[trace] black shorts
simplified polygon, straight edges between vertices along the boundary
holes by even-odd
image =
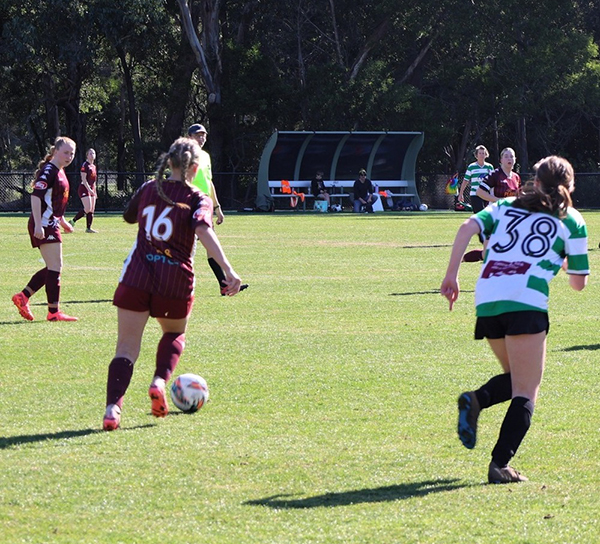
[[[484,338],[493,339],[499,339],[508,336],[527,334],[536,334],[545,331],[547,335],[549,331],[549,320],[547,312],[537,311],[517,311],[500,314],[496,316],[482,317],[477,317],[475,328],[475,339],[480,340]]]
[[[470,198],[472,208],[474,214],[479,212],[485,208],[490,202],[484,200],[477,196],[473,195]],[[486,241],[481,231],[478,235],[479,240],[482,244]]]
[[[471,197],[470,195],[470,200],[473,212],[473,213],[477,213],[485,208],[489,203],[489,202],[484,200],[477,196],[473,195]]]

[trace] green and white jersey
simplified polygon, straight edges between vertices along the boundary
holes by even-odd
[[[513,206],[515,197],[497,201],[472,217],[479,225],[483,233],[489,240],[481,272],[476,285],[475,303],[477,316],[493,316],[509,312],[530,310],[548,312],[549,283],[560,270],[566,256],[569,274],[589,275],[589,266],[587,248],[587,227],[580,213],[573,208],[569,208],[565,218],[561,219],[545,213],[534,213]]]
[[[201,149],[197,173],[193,181],[193,185],[199,188],[204,193],[212,197],[212,183],[211,185],[212,177],[211,162],[209,154]]]
[[[470,182],[470,196],[475,196],[481,180],[491,173],[495,169],[492,165],[486,162],[481,166],[476,162],[472,162],[467,168],[465,174],[464,179]]]

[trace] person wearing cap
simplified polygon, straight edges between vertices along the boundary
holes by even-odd
[[[353,213],[359,213],[364,205],[367,213],[373,213],[373,204],[378,200],[378,196],[375,192],[371,180],[367,177],[367,173],[365,169],[361,169],[359,172],[359,177],[355,182],[353,188],[354,194]]]
[[[209,155],[203,148],[207,138],[207,132],[204,126],[200,124],[192,124],[188,130],[188,135],[199,143],[202,151],[201,162],[199,166],[197,174],[192,183],[198,187],[201,191],[210,196],[213,201],[215,212],[217,216],[217,225],[221,224],[224,218],[212,179],[212,175],[211,160]]]
[[[224,217],[216,192],[212,177],[211,159],[208,153],[204,151],[203,147],[207,139],[207,129],[201,124],[195,123],[188,128],[188,133],[189,137],[197,141],[201,149],[197,173],[193,180],[193,185],[197,187],[211,198],[213,202],[213,207],[217,217],[216,224],[219,225],[223,223]],[[225,275],[222,269],[216,261],[207,254],[208,262],[220,286],[221,295],[225,296],[226,285],[225,284]],[[240,287],[240,291],[246,289],[249,285],[244,284]]]

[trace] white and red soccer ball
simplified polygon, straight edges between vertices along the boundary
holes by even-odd
[[[178,376],[173,382],[170,389],[171,398],[176,407],[186,413],[193,413],[199,410],[209,399],[209,392],[206,380],[200,376],[189,373]]]

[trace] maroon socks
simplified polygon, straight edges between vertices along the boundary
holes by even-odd
[[[24,289],[22,292],[29,298],[31,296],[43,287],[46,283],[46,281],[48,270],[47,268],[43,268],[34,274],[27,285],[30,292]]]
[[[76,215],[73,219],[72,221],[75,222],[82,218],[82,217],[87,214],[85,212],[82,208]]]
[[[156,368],[155,375],[165,380],[165,382],[169,380],[178,363],[185,346],[185,333],[164,333],[158,345],[156,357]]]
[[[54,312],[58,311],[58,307],[60,298],[60,272],[51,270],[48,270],[46,276],[45,288],[49,307],[49,311]],[[53,309],[50,309],[51,305]]]
[[[121,408],[123,403],[123,398],[130,383],[133,372],[134,364],[129,359],[122,357],[116,357],[110,362],[108,373],[106,405],[115,404]]]

